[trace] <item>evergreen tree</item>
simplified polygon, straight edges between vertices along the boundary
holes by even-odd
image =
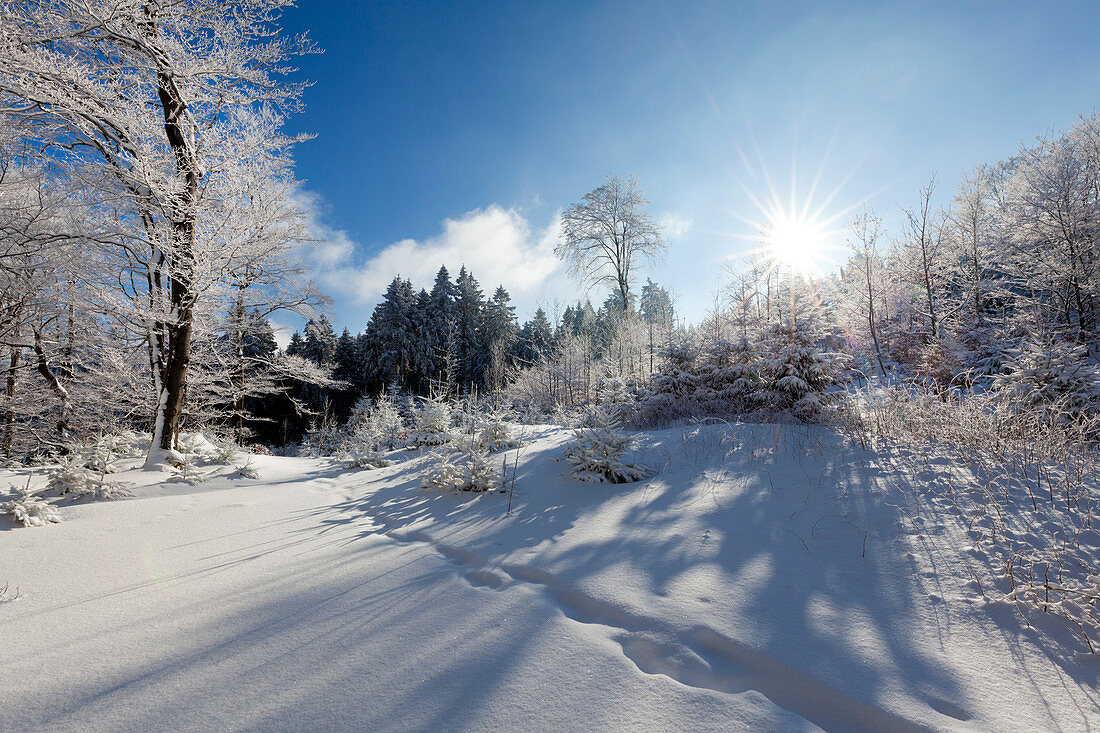
[[[285,352],[287,356],[296,356],[301,355],[301,351],[303,344],[303,340],[299,332],[295,331],[292,336]]]
[[[520,331],[515,348],[515,361],[522,366],[532,366],[538,363],[543,356],[549,353],[553,346],[553,330],[544,310],[540,307],[536,311],[534,317],[525,323]]]
[[[339,422],[344,422],[362,391],[362,386],[358,382],[360,357],[356,339],[352,337],[348,329],[344,328],[336,343],[334,351],[334,360],[333,377],[345,383],[343,387],[331,391],[329,395],[332,405],[334,414]]]
[[[487,386],[496,392],[503,388],[507,373],[514,365],[513,357],[515,346],[519,336],[519,331],[515,315],[515,308],[509,304],[510,296],[502,285],[498,287],[485,307],[484,318],[484,339],[488,352],[488,360],[486,378]]]
[[[254,311],[247,322],[247,327],[244,332],[243,346],[245,359],[269,358],[277,352],[278,348],[273,327],[268,320],[261,315],[258,311]]]
[[[510,305],[510,296],[503,286],[498,286],[492,297],[485,305],[484,324],[486,341],[490,344],[501,342],[509,349],[518,337],[519,332],[515,314],[515,307]]]
[[[368,345],[367,359],[370,364],[369,387],[372,393],[378,393],[389,384],[401,389],[407,387],[407,379],[413,364],[415,335],[413,318],[416,296],[411,283],[398,276],[389,285],[381,303],[376,306],[366,330]]]
[[[431,383],[450,383],[455,377],[453,373],[453,357],[457,312],[458,286],[449,278],[449,273],[445,266],[441,266],[435,278],[434,285],[422,310],[424,324],[422,350],[423,373],[425,378],[425,387],[429,388]]]
[[[304,341],[299,351],[299,355],[314,362],[320,366],[331,365],[334,360],[337,337],[333,328],[325,315],[321,315],[317,320],[310,319],[305,328],[305,334]]]
[[[483,312],[485,307],[481,290],[475,278],[463,266],[456,281],[457,290],[455,332],[455,354],[458,382],[461,389],[465,391],[483,387],[485,369],[488,363],[488,350],[484,338]]]

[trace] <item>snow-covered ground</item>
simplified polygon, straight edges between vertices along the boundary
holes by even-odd
[[[967,539],[948,517],[930,514],[919,534],[901,514],[888,467],[848,446],[828,428],[766,425],[669,429],[640,435],[639,459],[656,473],[635,485],[584,484],[571,479],[561,451],[569,431],[528,427],[509,515],[507,494],[433,494],[418,490],[426,457],[406,451],[392,468],[348,472],[331,459],[257,457],[255,481],[214,466],[199,469],[205,480],[193,484],[134,469],[114,478],[134,484],[134,499],[62,505],[62,523],[27,529],[0,518],[0,579],[19,595],[0,607],[0,730],[923,730],[1087,730],[1100,726],[1100,659],[1075,652],[1057,633],[1040,637],[1010,606],[982,602],[958,556]],[[0,482],[23,483],[26,474],[4,473]]]

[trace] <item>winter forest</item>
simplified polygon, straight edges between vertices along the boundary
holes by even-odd
[[[0,4],[0,621],[14,665],[0,672],[0,729],[479,730],[1086,730],[1100,717],[1100,116],[1083,96],[1072,125],[1040,129],[996,160],[967,159],[959,180],[931,171],[890,210],[861,200],[819,216],[772,205],[745,245],[733,245],[704,313],[683,307],[663,268],[687,262],[645,177],[619,169],[556,202],[553,251],[576,296],[539,298],[529,313],[514,302],[515,282],[480,279],[467,259],[440,261],[432,282],[396,271],[365,322],[339,322],[314,269],[313,211],[295,166],[313,136],[289,131],[316,80],[301,81],[294,66],[325,49],[281,27],[287,0],[151,2],[57,0]],[[807,264],[831,241],[828,266]]]

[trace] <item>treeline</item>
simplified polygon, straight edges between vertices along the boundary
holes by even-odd
[[[866,210],[853,224],[849,241],[851,257],[835,279],[838,319],[853,333],[853,351],[861,357],[866,371],[880,373],[900,370],[945,387],[987,382],[997,375],[1020,369],[1019,359],[1026,350],[1038,348],[1054,360],[1081,351],[1080,367],[1085,369],[1100,350],[1100,116],[1092,113],[1063,133],[1041,138],[1009,159],[993,165],[980,165],[963,179],[947,207],[934,207],[935,180],[922,187],[914,207],[904,210],[904,229],[888,236],[876,214]]]
[[[302,332],[294,332],[285,352],[287,356],[301,357],[331,373],[335,386],[297,385],[292,392],[309,409],[297,412],[289,401],[276,410],[278,428],[256,424],[253,429],[279,443],[297,440],[311,423],[326,419],[339,423],[346,421],[355,403],[364,395],[427,396],[500,395],[524,370],[553,361],[569,346],[583,344],[584,357],[592,369],[607,358],[621,364],[628,360],[645,367],[635,375],[642,379],[658,365],[673,328],[675,313],[669,292],[650,280],[642,288],[638,305],[632,301],[625,306],[615,293],[597,308],[587,301],[566,306],[553,321],[541,306],[530,319],[520,325],[508,291],[501,285],[487,298],[474,275],[463,266],[454,280],[444,265],[438,271],[431,289],[417,291],[410,280],[395,276],[362,332],[354,336],[347,327],[338,335],[326,316],[309,320]],[[622,340],[625,322],[636,323],[635,330],[646,335],[624,351]],[[270,419],[276,407],[270,398],[254,407],[262,408]]]

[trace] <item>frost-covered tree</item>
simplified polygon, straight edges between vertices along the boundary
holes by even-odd
[[[847,305],[855,322],[864,325],[872,346],[874,358],[883,377],[886,373],[879,330],[885,295],[882,254],[879,249],[879,240],[883,237],[882,219],[865,207],[850,224],[848,243],[851,253],[844,272],[844,281],[848,287],[846,293]]]
[[[1011,351],[1006,372],[995,377],[994,387],[998,396],[1008,403],[1027,408],[1056,409],[1073,418],[1095,410],[1100,402],[1100,367],[1089,358],[1086,347],[1046,333],[1029,335],[1018,348]]]
[[[624,310],[630,307],[632,300],[631,288],[635,266],[639,259],[655,260],[665,251],[666,245],[661,236],[661,227],[645,209],[649,202],[638,188],[636,176],[625,178],[608,175],[605,183],[584,196],[583,201],[571,205],[562,215],[561,239],[555,250],[556,254],[569,265],[571,272],[588,286],[609,284],[619,296],[619,305]]]
[[[645,477],[645,469],[626,460],[634,438],[619,430],[613,416],[602,406],[596,408],[590,418],[590,425],[576,430],[572,441],[565,445],[564,454],[572,469],[572,475],[579,480],[592,483],[627,483],[637,481]]]
[[[286,58],[308,47],[299,41],[278,37],[276,22],[284,0],[237,4],[219,0],[192,0],[176,3],[153,2],[52,0],[48,2],[2,4],[0,14],[0,106],[32,126],[44,152],[113,211],[117,227],[109,242],[122,273],[120,293],[135,326],[142,326],[154,383],[154,439],[148,462],[155,465],[175,443],[186,408],[195,320],[208,296],[226,283],[242,261],[266,262],[268,255],[299,240],[296,205],[289,197],[265,193],[290,186],[288,151],[294,140],[279,132],[284,113],[296,110],[302,86],[279,80]],[[266,285],[275,291],[294,282],[264,270]],[[254,205],[262,182],[266,209],[259,213]]]

